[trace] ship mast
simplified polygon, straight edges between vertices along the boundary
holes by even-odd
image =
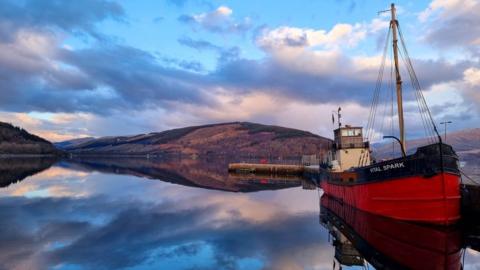
[[[405,136],[404,123],[403,109],[402,90],[402,82],[399,68],[398,57],[398,45],[397,32],[398,22],[396,19],[396,11],[395,6],[392,2],[391,7],[391,21],[390,23],[392,28],[393,42],[393,46],[394,62],[396,78],[396,86],[397,104],[399,121],[400,141],[403,152],[404,154],[406,150]]]

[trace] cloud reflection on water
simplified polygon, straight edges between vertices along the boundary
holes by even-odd
[[[302,190],[295,181],[291,188],[283,184],[259,184],[238,178],[232,179],[224,178],[224,172],[191,161],[176,168],[171,166],[176,163],[163,163],[143,160],[124,160],[102,160],[98,165],[60,162],[46,170],[50,163],[34,162],[26,164],[20,162],[12,163],[37,174],[24,178],[21,170],[13,170],[7,179],[18,179],[0,190],[0,269],[242,269],[331,269],[335,250],[327,240],[327,232],[319,223],[319,194],[315,191]],[[467,250],[465,269],[476,267],[480,259],[477,251]],[[167,182],[161,180],[163,175],[168,176]]]
[[[63,168],[54,167],[43,173],[28,178],[17,184],[1,190],[0,207],[0,243],[0,268],[13,269],[48,269],[53,267],[67,269],[79,267],[87,269],[110,269],[127,268],[140,269],[164,267],[175,269],[301,269],[316,265],[323,268],[331,263],[332,250],[326,240],[326,234],[318,224],[318,194],[297,188],[285,190],[254,193],[232,193],[188,187],[127,176],[80,172]],[[39,196],[26,196],[33,190],[47,190]],[[288,200],[292,197],[301,198],[294,200]]]

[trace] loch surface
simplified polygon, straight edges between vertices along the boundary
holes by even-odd
[[[304,180],[293,177],[281,178],[228,175],[226,161],[123,159],[98,158],[74,160],[3,159],[0,166],[0,269],[331,269],[342,264],[343,269],[361,269],[364,265],[373,268],[405,266],[402,258],[414,257],[420,260],[437,260],[443,268],[457,269],[463,264],[466,269],[478,269],[480,265],[480,253],[476,251],[480,245],[476,240],[480,234],[476,221],[444,231],[416,225],[401,224],[355,212],[333,202],[320,202],[321,190],[314,189]],[[369,238],[380,232],[396,232],[408,230],[399,240],[394,234],[384,233],[390,241],[402,241],[414,246],[397,246],[393,250],[385,245],[373,243],[381,238]],[[351,224],[355,220],[362,220],[362,224]]]

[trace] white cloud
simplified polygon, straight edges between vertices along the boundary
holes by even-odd
[[[433,0],[426,9],[419,14],[418,18],[423,24],[425,34],[423,38],[428,44],[437,46],[443,48],[461,48],[464,52],[470,52],[473,56],[478,57],[480,41],[480,15],[480,1],[476,0]]]
[[[224,21],[228,19],[233,12],[233,10],[228,7],[224,6],[220,6],[215,10],[211,12],[198,14],[199,15],[193,15],[193,17],[198,23],[203,24],[210,26],[215,25]]]
[[[257,44],[261,47],[267,49],[281,49],[285,47],[298,47],[302,48],[309,47],[320,47],[324,49],[330,49],[344,47],[355,47],[360,42],[366,38],[368,34],[375,33],[388,27],[388,22],[377,18],[373,20],[368,24],[364,23],[350,24],[340,23],[335,25],[328,31],[323,29],[301,28],[284,26],[273,29],[265,29],[262,34],[257,39]]]
[[[465,99],[468,103],[471,103],[474,108],[476,108],[480,116],[480,106],[479,108],[480,100],[480,68],[470,68],[464,71],[464,81],[463,85],[460,85],[460,90],[461,88],[464,95]]]
[[[480,122],[480,109],[478,105],[480,102],[480,69],[471,67],[464,70],[463,77],[458,80],[441,83],[433,85],[429,90],[424,93],[430,107],[436,108],[436,115],[434,115],[434,119],[451,118],[458,117],[461,122],[457,124],[466,127],[478,127],[478,122]]]
[[[88,130],[87,125],[95,116],[91,114],[79,113],[72,114],[62,113],[45,114],[29,113],[0,112],[0,121],[7,122],[25,129],[29,132],[53,142],[67,140],[80,137],[92,136],[92,133]]]
[[[179,17],[179,20],[183,22],[192,23],[212,32],[231,33],[243,32],[247,30],[251,27],[251,20],[248,16],[240,20],[236,20],[232,15],[234,10],[226,6],[219,6],[218,8],[212,11],[198,14],[190,15],[183,15]]]
[[[419,14],[419,20],[424,22],[433,16],[437,15],[443,18],[454,17],[462,14],[468,12],[479,3],[475,0],[433,0],[426,9]]]
[[[6,66],[17,71],[32,73],[39,72],[53,68],[52,64],[49,60],[54,54],[58,40],[52,35],[45,34],[32,31],[23,30],[18,32],[17,32],[12,42],[0,42],[0,66]]]
[[[480,86],[480,69],[478,68],[469,68],[465,70],[464,75],[464,79],[469,85],[474,86]]]
[[[23,185],[10,185],[8,188],[0,190],[0,194],[3,196],[48,197],[82,197],[88,195],[87,190],[79,190],[79,187],[88,175],[88,173],[70,170],[58,167],[52,167],[30,177],[31,181],[26,181],[21,184]],[[69,183],[69,185],[65,185],[65,181]],[[76,184],[74,188],[69,186]]]
[[[329,30],[291,27],[285,26],[273,29],[265,29],[262,33],[256,40],[257,45],[263,49],[273,60],[276,63],[287,69],[317,76],[334,76],[344,75],[353,79],[368,80],[374,80],[381,60],[379,55],[370,56],[366,55],[356,55],[352,56],[347,54],[348,50],[356,47],[367,38],[372,38],[373,35],[386,30],[390,22],[377,18],[368,23],[344,24],[337,24]]]
[[[328,32],[324,30],[318,30],[306,28],[300,28],[284,26],[271,30],[265,30],[262,36],[257,39],[257,42],[261,47],[268,48],[297,47],[309,47],[322,46],[326,48],[338,47],[344,45],[351,46],[355,46],[359,41],[365,37],[365,31],[361,30],[359,25],[353,26],[349,24],[337,24]]]
[[[182,99],[157,103],[139,108],[126,108],[128,113],[111,110],[108,115],[93,113],[53,113],[46,119],[23,113],[0,113],[0,120],[12,122],[50,140],[55,141],[84,136],[99,136],[142,133],[192,125],[241,120],[288,126],[318,132],[327,137],[330,133],[330,111],[339,106],[345,107],[346,115],[367,115],[367,108],[363,106],[372,94],[369,87],[374,84],[381,59],[378,53],[371,55],[349,51],[360,47],[364,41],[370,40],[375,33],[386,32],[389,22],[384,18],[375,18],[368,23],[336,24],[330,29],[305,28],[286,26],[264,30],[255,41],[268,56],[260,61],[244,61],[248,76],[236,70],[226,75],[217,73],[227,78],[204,77],[174,72],[163,76],[169,80],[191,85],[196,90],[201,90],[201,96],[211,95],[207,98],[211,103],[186,102]],[[59,41],[42,32],[20,31],[11,44],[0,43],[0,65],[6,66],[33,73],[32,78],[39,72],[64,79],[69,70],[63,62],[59,65],[50,60],[58,51]],[[221,6],[214,10],[185,17],[189,22],[208,30],[220,32],[237,31],[249,25],[250,19],[236,20],[232,8]],[[440,17],[456,18],[455,14],[465,17],[472,12],[469,8],[457,7],[461,1],[433,1],[422,17],[426,26]],[[466,102],[480,104],[479,91],[474,88],[479,86],[480,71],[476,68],[466,68],[463,79],[449,84],[459,89]],[[122,84],[115,84],[108,88],[85,92],[93,97],[92,102],[100,98],[114,96]],[[438,83],[442,67],[432,61],[424,70],[435,68],[433,81]],[[107,81],[117,82],[119,78],[129,78],[120,72]],[[465,5],[474,10],[478,6],[476,1],[468,0]],[[92,61],[87,61],[86,70],[96,74]],[[87,101],[81,100],[79,106],[88,107]],[[108,65],[108,75],[115,65]],[[245,79],[243,83],[236,84],[235,80]],[[173,88],[168,93],[178,92],[178,88]],[[152,96],[158,94],[158,89],[154,88]],[[83,78],[77,69],[73,73]],[[203,83],[211,78],[214,83]],[[354,99],[357,104],[345,101]],[[151,77],[160,73],[155,70]],[[128,94],[124,100],[133,98]],[[130,88],[126,88],[125,92],[131,93]],[[135,82],[146,81],[136,78]],[[114,105],[106,102],[105,107]],[[177,94],[182,98],[186,94]],[[151,85],[158,85],[156,80]],[[22,80],[26,75],[22,72]]]

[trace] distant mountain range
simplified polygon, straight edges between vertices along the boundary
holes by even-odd
[[[308,132],[289,128],[244,122],[227,123],[188,127],[132,136],[104,137],[95,139],[89,138],[56,143],[57,147],[74,154],[93,155],[199,155],[206,156],[211,155],[240,156],[289,157],[323,153],[328,150],[332,140]]]
[[[29,133],[23,129],[12,125],[7,123],[0,122],[0,155],[16,154],[29,155],[55,155],[60,154],[60,151],[52,144],[48,141],[35,135]]]
[[[76,139],[75,139],[59,142],[54,143],[55,146],[60,149],[70,149],[76,147],[76,146],[87,142],[96,139],[93,137],[84,137]]]
[[[217,156],[221,155],[231,157],[238,156],[265,157],[297,157],[302,155],[319,154],[325,153],[329,148],[332,142],[331,140],[305,131],[277,126],[259,124],[247,122],[237,122],[188,127],[131,136],[116,136],[96,138],[90,137],[71,140],[53,144],[18,127],[5,123],[0,122],[0,155],[19,154],[35,155],[40,154],[57,154],[65,152],[81,155],[96,155],[105,156],[120,155],[157,155],[166,156],[173,155],[206,156],[213,155]],[[447,143],[451,144],[457,152],[462,160],[471,161],[480,160],[480,128],[475,128],[453,132],[447,135]],[[384,158],[389,157],[392,150],[392,143],[373,144],[374,153],[377,158]],[[424,139],[407,141],[408,151],[411,152],[417,147],[428,142]],[[398,156],[398,145],[396,145],[397,152]]]
[[[467,129],[450,133],[447,134],[447,138],[446,143],[451,145],[460,157],[461,160],[465,160],[480,159],[480,128],[475,128],[471,129]],[[373,146],[374,152],[377,158],[379,157],[382,158],[389,157],[392,152],[392,143],[384,143],[382,144],[377,144]],[[413,140],[407,141],[407,152],[411,153],[418,147],[429,143],[426,139],[417,139]],[[396,153],[399,154],[399,149],[398,144],[395,144]],[[442,139],[444,139],[443,134],[442,135]]]

